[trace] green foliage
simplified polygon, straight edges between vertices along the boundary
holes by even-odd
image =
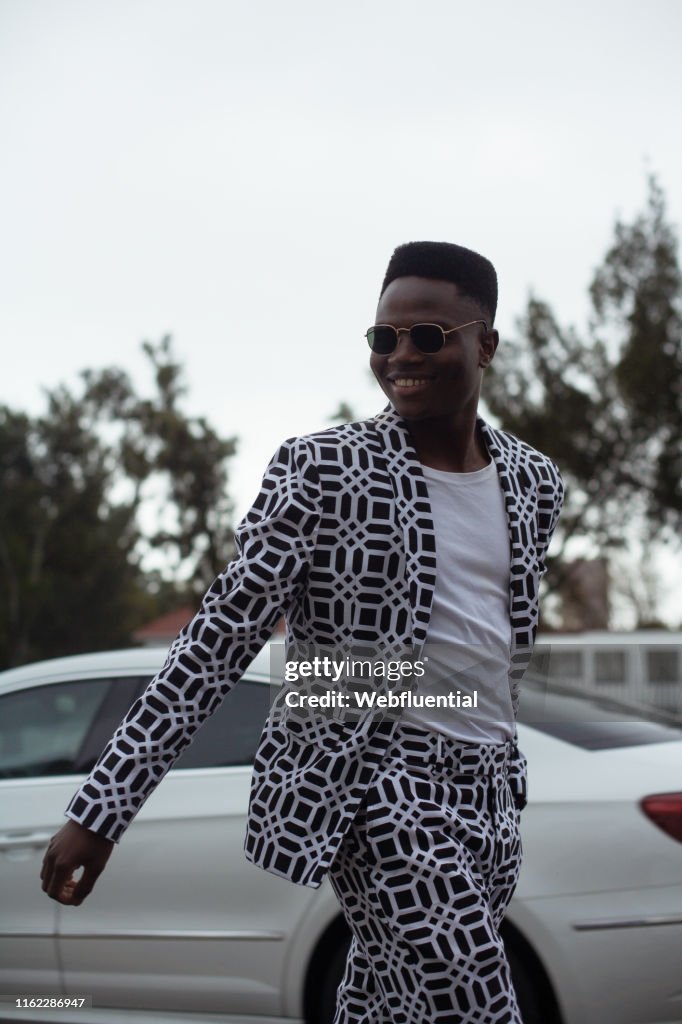
[[[621,343],[613,367],[616,389],[624,410],[628,434],[640,461],[640,478],[647,495],[647,514],[650,524],[655,528],[666,524],[678,532],[682,510],[682,447],[680,443],[682,422],[682,279],[677,252],[677,240],[673,228],[667,223],[664,196],[654,178],[649,181],[649,209],[629,226],[619,222],[616,226],[614,243],[594,278],[590,291],[595,313],[595,330],[598,337],[611,328],[621,337]]]
[[[119,645],[128,639],[140,590],[133,552],[137,537],[132,506],[107,502],[109,474],[97,439],[83,423],[73,401],[62,391],[50,395],[47,415],[35,420],[5,408],[0,409],[0,560],[5,585],[0,591],[0,665],[7,666],[41,657]]]
[[[122,369],[85,370],[81,392],[76,396],[63,385],[47,393],[47,411],[35,419],[7,408],[0,408],[0,566],[5,584],[0,591],[0,666],[4,667],[44,657],[130,644],[132,631],[150,617],[182,601],[192,600],[233,554],[232,506],[228,497],[226,460],[235,452],[235,439],[222,440],[203,418],[188,418],[179,407],[183,392],[181,367],[173,359],[169,337],[156,346],[143,346],[154,368],[156,392],[152,398],[140,398]],[[144,559],[155,549],[161,552],[166,571],[143,572]]]
[[[196,581],[196,593],[203,593],[206,583],[233,553],[232,504],[227,494],[228,477],[226,463],[236,450],[236,439],[222,439],[203,417],[188,418],[179,407],[184,391],[181,366],[173,359],[170,337],[165,336],[157,347],[145,342],[143,348],[154,369],[156,394],[152,400],[137,397],[126,374],[114,369],[83,373],[86,386],[83,400],[91,415],[101,422],[107,421],[118,433],[113,455],[134,490],[134,505],[139,507],[152,490],[165,489],[164,517],[158,516],[157,526],[148,532],[146,539],[149,546],[163,550],[167,560],[174,560],[175,572]],[[169,509],[173,514],[173,523],[169,522]]]

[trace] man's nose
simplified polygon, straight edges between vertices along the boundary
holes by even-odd
[[[424,354],[414,344],[411,337],[409,328],[397,328],[397,341],[396,346],[391,355],[399,359],[409,358],[421,360]]]

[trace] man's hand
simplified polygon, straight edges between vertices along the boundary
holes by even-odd
[[[91,891],[97,879],[103,870],[113,849],[114,842],[99,835],[70,819],[50,840],[41,869],[42,890],[61,904],[79,906]],[[73,875],[79,867],[83,867],[83,873],[79,880],[74,880]]]

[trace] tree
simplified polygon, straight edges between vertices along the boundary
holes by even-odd
[[[107,501],[108,476],[98,439],[82,424],[77,407],[65,391],[51,394],[47,413],[35,421],[5,408],[0,409],[0,469],[3,477],[0,492],[0,561],[4,583],[0,591],[0,664],[5,667],[42,657],[119,645],[128,639],[141,591],[133,553],[137,536],[131,505]]]
[[[227,461],[236,452],[236,439],[222,439],[203,417],[192,418],[181,412],[180,401],[186,390],[182,380],[182,368],[173,357],[171,336],[165,336],[156,347],[146,342],[142,347],[153,367],[157,392],[153,399],[139,398],[126,374],[117,368],[83,372],[85,387],[83,405],[91,422],[108,425],[115,438],[108,454],[132,487],[134,508],[155,505],[156,526],[145,534],[140,548],[161,550],[174,575],[186,579],[196,595],[203,593],[206,583],[232,555],[234,550],[233,505],[227,492],[228,478]]]
[[[655,179],[649,178],[647,209],[630,225],[617,221],[612,244],[590,285],[592,316],[583,338],[573,329],[561,327],[548,304],[532,295],[518,324],[518,337],[501,345],[485,380],[484,400],[501,425],[549,454],[559,464],[567,483],[567,500],[559,532],[560,553],[553,561],[560,562],[569,540],[581,537],[600,553],[630,545],[636,537],[646,552],[652,544],[677,543],[682,509],[680,437],[682,402],[682,351],[680,346],[682,283],[674,229],[667,223],[664,196]],[[556,585],[561,585],[561,572],[552,573]]]
[[[645,491],[649,526],[654,530],[666,525],[678,533],[682,508],[682,449],[680,442],[682,419],[682,277],[679,264],[675,231],[667,222],[664,195],[654,177],[649,179],[648,209],[629,226],[618,222],[615,229],[615,240],[593,280],[590,293],[595,313],[594,329],[597,337],[607,336],[610,328],[619,343],[613,364],[614,382],[623,413],[621,417],[638,458],[638,481]]]
[[[46,413],[33,419],[23,413],[0,407],[0,566],[5,584],[0,590],[0,667],[46,657],[129,644],[132,630],[171,600],[195,596],[233,553],[232,506],[227,493],[227,459],[235,452],[235,439],[221,439],[203,418],[190,418],[181,411],[182,371],[172,354],[170,337],[143,347],[155,371],[156,392],[152,398],[140,398],[122,369],[84,370],[81,391],[76,396],[65,385],[48,392]],[[163,568],[145,572],[144,563],[155,550],[163,555]]]
[[[329,421],[341,423],[341,424],[354,421],[356,418],[355,414],[351,405],[342,400],[337,409],[329,418]]]

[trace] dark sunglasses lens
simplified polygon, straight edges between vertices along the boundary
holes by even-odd
[[[440,327],[433,324],[419,324],[411,327],[411,338],[414,345],[420,350],[425,353],[434,353],[438,351],[442,348],[444,341],[444,336]]]
[[[393,351],[396,345],[396,332],[391,326],[374,326],[368,330],[367,335],[368,342],[371,349],[378,354],[387,354]]]

